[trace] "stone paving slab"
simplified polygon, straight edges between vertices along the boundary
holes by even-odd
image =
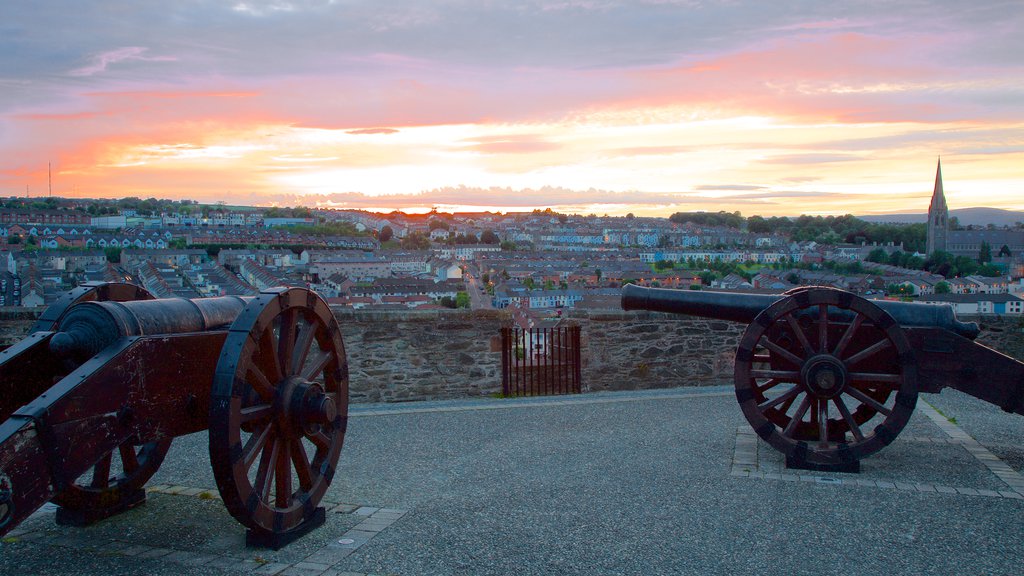
[[[43,510],[0,545],[0,574],[129,574],[226,576],[230,574],[353,575],[378,574],[849,574],[926,573],[1014,574],[1024,559],[1019,543],[1024,501],[1013,467],[965,430],[988,430],[981,417],[998,421],[1000,446],[1024,446],[1024,419],[1005,420],[983,406],[955,414],[943,409],[963,434],[948,432],[922,410],[895,444],[872,457],[860,475],[824,475],[786,470],[746,426],[729,389],[590,395],[506,404],[498,400],[368,409],[351,420],[339,471],[323,503],[329,511],[326,525],[278,553],[244,548],[243,531],[214,496],[203,434],[179,438],[151,486],[147,505],[83,530],[53,525],[53,509]]]

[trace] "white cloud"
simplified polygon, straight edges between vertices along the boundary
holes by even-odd
[[[177,58],[170,56],[147,56],[148,48],[135,46],[131,47],[125,47],[101,53],[92,57],[89,64],[71,71],[68,75],[79,77],[89,77],[107,71],[108,67],[119,62],[130,61],[159,62],[167,62],[176,61]]]

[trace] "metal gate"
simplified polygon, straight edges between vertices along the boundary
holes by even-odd
[[[517,327],[505,327],[501,329],[502,341],[502,374],[503,394],[507,396],[530,396],[581,393],[580,326],[567,326],[551,328],[539,328],[524,330]]]

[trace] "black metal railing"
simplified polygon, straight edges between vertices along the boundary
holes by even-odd
[[[533,396],[581,393],[580,326],[566,326],[551,328],[540,328],[525,330],[515,327],[502,327],[502,383],[504,396]]]

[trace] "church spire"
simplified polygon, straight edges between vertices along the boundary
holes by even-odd
[[[948,208],[944,194],[941,171],[941,157],[938,158],[933,194],[928,212],[927,239],[927,254],[931,254],[936,251],[947,251],[948,221]]]

